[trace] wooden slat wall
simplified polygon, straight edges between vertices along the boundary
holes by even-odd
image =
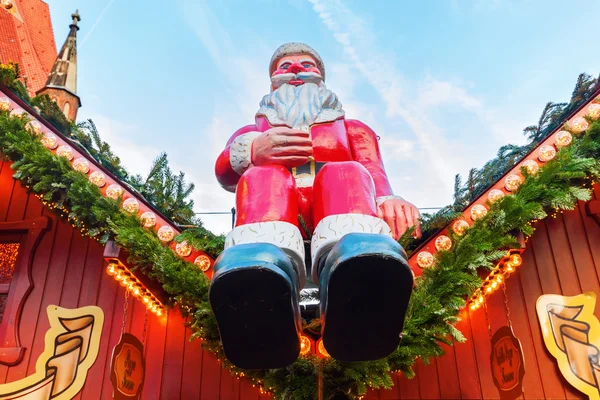
[[[535,308],[537,299],[543,294],[558,294],[571,296],[590,291],[600,293],[600,226],[586,214],[584,203],[579,203],[576,209],[537,223],[535,234],[528,240],[521,267],[508,280],[506,286],[510,318],[515,334],[521,341],[525,358],[526,371],[522,399],[582,399],[587,397],[567,383],[560,373],[554,359],[545,348]],[[488,320],[483,309],[473,311],[463,311],[463,320],[456,326],[466,335],[467,343],[457,344],[429,366],[416,365],[417,378],[409,380],[399,375],[393,378],[398,386],[389,391],[381,390],[369,393],[369,398],[390,399],[458,398],[475,399],[498,399],[499,395],[492,381],[490,362],[490,336],[487,324],[489,320],[492,332],[507,324],[503,292],[499,290],[488,298]],[[600,185],[594,187],[594,198],[600,199]],[[600,304],[596,304],[595,314],[600,320]]]
[[[14,367],[0,366],[0,383],[12,382],[34,373],[37,358],[43,351],[45,333],[49,327],[46,311],[47,305],[54,304],[69,308],[96,305],[104,310],[105,319],[98,357],[88,374],[85,386],[75,398],[86,400],[112,399],[112,389],[109,379],[111,354],[121,332],[125,297],[123,288],[104,272],[103,247],[98,242],[82,236],[65,221],[59,219],[44,207],[37,197],[28,194],[13,178],[9,163],[0,161],[0,222],[15,221],[46,215],[53,219],[52,229],[44,234],[35,254],[32,265],[33,290],[24,305],[20,329],[21,344],[27,349],[23,361]],[[233,378],[228,371],[222,369],[215,356],[202,350],[198,340],[188,341],[191,333],[185,326],[185,322],[176,309],[160,319],[149,313],[145,346],[147,369],[143,398],[147,400],[198,399],[224,399],[257,400],[264,398],[246,379]],[[146,314],[144,305],[130,296],[127,311],[126,330],[141,338]]]

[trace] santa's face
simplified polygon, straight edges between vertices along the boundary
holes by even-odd
[[[307,82],[319,84],[321,83],[323,78],[315,60],[312,56],[303,54],[291,55],[283,57],[278,61],[276,69],[271,76],[272,85],[272,89],[276,89],[280,86],[285,83],[296,86],[300,86]]]

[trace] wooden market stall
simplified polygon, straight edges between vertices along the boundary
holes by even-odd
[[[536,305],[541,295],[577,296],[587,292],[600,293],[600,185],[595,183],[591,200],[586,203],[580,201],[574,210],[561,212],[533,224],[535,232],[516,253],[521,255],[522,261],[505,280],[505,293],[500,286],[485,294],[485,306],[468,307],[461,312],[462,321],[456,326],[466,337],[466,342],[444,347],[447,354],[432,361],[428,366],[417,360],[416,375],[412,380],[398,374],[393,375],[395,386],[390,390],[369,391],[367,399],[488,399],[501,398],[494,382],[491,363],[492,344],[491,337],[501,327],[510,324],[521,343],[524,359],[525,369],[521,399],[576,399],[589,397],[566,380],[554,356],[546,347]],[[534,160],[541,165],[540,152],[554,147],[560,127],[465,209],[460,220],[472,224],[473,208],[486,207],[491,191],[498,190],[508,193],[505,186],[508,175],[520,174],[520,167],[528,160]],[[588,101],[573,112],[566,123],[576,130],[586,128],[590,107],[596,112],[600,95],[598,90]],[[416,275],[423,273],[417,259],[437,252],[436,239],[446,235],[448,227],[434,235],[413,252],[409,262]],[[597,364],[599,340],[590,334],[590,342],[584,350],[589,352],[592,362]],[[596,318],[583,322],[591,326],[591,331],[599,329],[600,307],[590,309]],[[593,399],[600,396],[597,375],[595,381],[591,379],[587,389]]]
[[[166,310],[160,315],[148,311],[142,299],[131,296],[126,300],[127,289],[106,272],[111,256],[103,245],[73,227],[66,218],[49,209],[38,197],[30,193],[15,179],[9,161],[1,161],[0,166],[0,312],[2,318],[0,325],[0,384],[18,382],[35,375],[46,346],[45,337],[50,328],[47,308],[52,305],[67,309],[78,309],[89,306],[98,306],[104,316],[95,360],[87,372],[81,389],[73,398],[80,399],[111,399],[113,391],[110,378],[111,354],[123,330],[142,340],[146,366],[142,398],[147,399],[230,399],[258,399],[263,397],[248,379],[233,377],[229,371],[221,368],[221,364],[214,354],[202,350],[200,340],[189,341],[191,332],[177,309]],[[88,175],[100,170],[105,176],[104,194],[110,185],[115,184],[124,188],[124,199],[133,198],[139,202],[140,213],[151,212],[155,214],[157,230],[165,226],[177,232],[176,226],[83,152],[72,146],[73,160],[85,159],[89,166]],[[40,118],[35,111],[5,88],[1,88],[0,98],[14,110],[27,113],[34,121],[38,121],[40,131],[57,139],[56,151],[63,145],[70,145],[69,140]],[[158,300],[163,296],[147,278],[139,274],[139,278]],[[192,261],[204,254],[195,250],[186,258]]]

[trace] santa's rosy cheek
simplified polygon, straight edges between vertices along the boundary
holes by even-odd
[[[311,68],[306,68],[307,73],[308,72],[312,72],[316,73],[320,75],[322,75],[320,70],[318,69],[320,68],[314,67],[309,67]]]

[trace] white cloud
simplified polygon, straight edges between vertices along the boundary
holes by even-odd
[[[437,121],[436,113],[440,110],[459,109],[461,116],[469,114],[479,120],[478,124],[485,127],[501,145],[520,136],[520,129],[515,129],[517,121],[505,121],[481,99],[469,94],[465,88],[455,82],[443,80],[428,76],[421,82],[407,80],[394,62],[393,54],[379,46],[374,31],[369,24],[340,0],[308,0],[318,16],[340,45],[352,65],[377,93],[385,108],[385,116],[377,115],[381,125],[387,128],[389,137],[384,135],[381,143],[390,180],[403,188],[402,194],[409,193],[420,206],[443,205],[451,200],[454,174],[463,172],[483,161],[481,152],[467,151],[473,144],[461,142],[461,137],[449,137],[447,129]],[[400,137],[399,133],[390,131],[389,127],[407,125],[409,130],[418,139],[416,145]],[[408,174],[414,178],[412,187],[405,183],[411,179],[403,179],[395,174]],[[414,160],[416,165],[411,166],[397,162],[407,158]],[[406,152],[411,152],[410,156],[402,157]]]
[[[193,197],[198,211],[229,211],[234,205],[234,195],[221,188],[214,175],[214,163],[226,142],[236,130],[254,121],[254,115],[258,108],[258,104],[263,95],[268,92],[269,84],[266,62],[269,56],[266,45],[260,41],[255,42],[251,53],[247,54],[234,44],[227,32],[205,2],[183,1],[182,14],[184,20],[205,48],[211,58],[220,71],[222,90],[214,94],[213,113],[209,121],[199,128],[209,144],[209,152],[204,149],[185,149],[185,153],[196,152],[198,161],[194,166],[194,174],[189,174],[189,179],[197,185]],[[225,233],[231,229],[231,217],[227,215],[212,216],[200,215],[206,227],[217,233]],[[235,73],[230,67],[235,64]]]

